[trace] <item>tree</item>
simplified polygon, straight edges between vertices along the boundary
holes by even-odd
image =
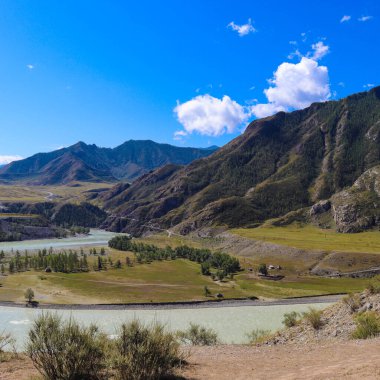
[[[201,263],[201,271],[202,275],[210,275],[210,264],[207,260],[206,262]]]
[[[260,264],[258,268],[258,272],[263,275],[266,276],[268,275],[268,269],[266,264],[265,263],[261,263],[263,264]]]
[[[204,286],[204,295],[205,297],[209,297],[211,296],[211,292],[207,286]]]
[[[30,288],[29,288],[25,291],[24,295],[26,299],[29,302],[27,303],[31,303],[33,300],[35,296],[34,291]]]
[[[217,277],[219,281],[223,281],[224,277],[225,279],[225,275],[224,271],[218,270],[216,274]]]

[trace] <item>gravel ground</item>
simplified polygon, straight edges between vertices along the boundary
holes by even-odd
[[[310,344],[267,346],[256,347],[250,346],[229,345],[209,347],[192,347],[188,361],[190,365],[178,372],[178,379],[207,380],[266,380],[270,379],[293,380],[303,380],[310,379],[317,380],[359,379],[363,380],[370,379],[380,379],[380,338],[363,341],[345,341]],[[29,359],[21,358],[7,362],[0,363],[0,380],[34,380],[41,379]]]

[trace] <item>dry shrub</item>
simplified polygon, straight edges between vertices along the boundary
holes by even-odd
[[[119,329],[117,338],[114,342],[114,361],[113,365],[117,379],[124,380],[154,380],[170,374],[182,363],[183,358],[180,352],[180,347],[174,334],[166,332],[163,326],[159,324],[155,324],[151,326],[145,326],[135,319],[134,321],[124,324]]]
[[[29,333],[29,339],[27,345],[27,353],[40,373],[47,379],[52,380],[96,380],[106,378],[105,345],[107,341],[106,337],[98,331],[97,327],[93,325],[89,327],[82,327],[72,319],[64,322],[57,314],[42,314],[35,321]]]
[[[353,339],[366,339],[375,337],[380,335],[380,314],[374,311],[367,311],[356,316],[355,320],[356,328],[352,334]]]
[[[318,310],[312,307],[309,307],[309,311],[305,312],[302,314],[306,321],[308,321],[315,330],[319,329],[323,325],[322,318],[322,310]]]

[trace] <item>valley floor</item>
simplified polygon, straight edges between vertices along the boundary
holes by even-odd
[[[335,342],[307,345],[290,345],[257,347],[253,346],[229,345],[209,347],[191,347],[188,361],[189,365],[178,372],[178,379],[216,379],[220,380],[227,379],[243,380],[254,379],[281,379],[285,380],[306,379],[320,380],[335,379],[380,379],[380,337],[372,340]],[[26,358],[19,358],[6,362],[0,363],[0,380],[35,380],[40,379],[30,360]]]

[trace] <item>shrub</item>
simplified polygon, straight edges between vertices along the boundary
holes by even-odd
[[[352,334],[353,339],[366,339],[374,337],[380,335],[380,314],[374,311],[368,311],[363,313],[356,316],[355,320],[356,328]]]
[[[32,303],[33,300],[35,296],[34,291],[30,288],[28,288],[25,292],[24,294],[25,298],[28,302],[28,303]]]
[[[66,380],[83,379],[92,380],[105,378],[105,344],[107,340],[103,334],[100,334],[96,326],[83,327],[78,324],[72,319],[64,321],[55,314],[43,314],[35,320],[29,334],[29,339],[27,345],[27,353],[35,366],[46,379],[53,380]]]
[[[247,334],[249,341],[250,344],[258,344],[263,342],[269,338],[271,334],[271,331],[269,330],[256,329]]]
[[[342,301],[350,308],[351,313],[353,313],[357,311],[360,307],[361,305],[360,298],[358,294],[353,294],[351,293],[344,297],[343,297]]]
[[[293,312],[287,313],[284,314],[284,317],[282,322],[285,326],[285,327],[289,328],[294,326],[297,325],[300,314],[294,311]]]
[[[268,269],[266,264],[264,262],[262,265],[261,263],[258,267],[258,272],[263,275],[266,276],[268,275]]]
[[[4,333],[0,333],[0,361],[2,358],[5,350],[10,349],[13,351],[15,351],[14,345],[15,341],[11,335],[11,334],[3,332]]]
[[[211,296],[211,292],[207,286],[204,286],[204,295],[205,297],[209,297]]]
[[[309,307],[309,311],[303,313],[303,317],[309,322],[314,329],[319,329],[322,325],[322,310],[318,310],[312,307]]]
[[[209,346],[218,344],[219,340],[217,334],[214,330],[206,328],[196,324],[191,323],[189,328],[184,331],[177,332],[177,336],[183,344],[188,344],[202,346]]]
[[[135,320],[127,324],[123,324],[119,329],[118,336],[114,343],[115,355],[113,363],[117,379],[126,380],[149,380],[158,379],[163,376],[171,374],[174,368],[180,365],[183,358],[181,357],[179,344],[173,334],[165,332],[164,327],[159,324],[155,324],[149,327],[144,326],[140,322]]]
[[[368,292],[371,294],[376,294],[380,293],[380,284],[379,277],[376,277],[376,278],[369,282],[367,288]]]

